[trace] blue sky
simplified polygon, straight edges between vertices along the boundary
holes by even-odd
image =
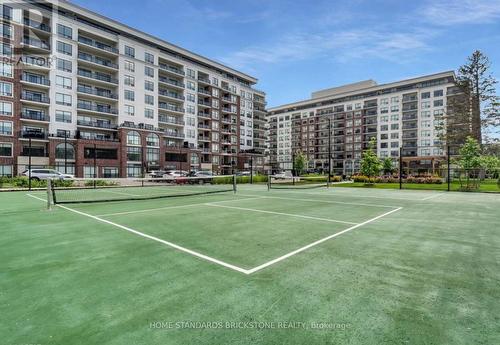
[[[489,56],[493,65],[493,75],[500,78],[500,0],[432,0],[428,1],[372,0],[329,1],[324,0],[143,0],[73,0],[73,2],[141,30],[252,75],[259,79],[258,89],[266,91],[270,107],[308,98],[312,91],[366,79],[373,79],[380,83],[447,70],[455,70],[473,50],[479,49]]]

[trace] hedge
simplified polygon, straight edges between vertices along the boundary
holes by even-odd
[[[399,178],[391,176],[385,177],[369,177],[361,175],[357,175],[352,177],[353,181],[363,183],[399,183]],[[402,179],[403,184],[404,183],[427,184],[442,184],[443,180],[439,177],[429,176],[411,176]]]

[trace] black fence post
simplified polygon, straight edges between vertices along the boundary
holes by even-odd
[[[250,166],[250,184],[253,184],[253,158],[254,157],[250,156],[250,162],[249,160]]]
[[[402,154],[403,156],[403,150],[401,146],[400,150],[399,159],[399,188],[401,191],[402,187],[402,183],[403,163],[403,159]]]
[[[328,120],[328,186],[330,186],[331,182],[332,166],[331,168],[332,163],[331,146],[331,117],[329,117]]]
[[[31,173],[32,167],[32,140],[33,139],[29,138],[29,144],[28,169],[28,175],[29,179],[28,183],[30,192],[32,188],[32,171]]]
[[[67,174],[67,143],[67,133],[65,133],[64,140],[64,146],[65,148],[64,153],[64,173]]]
[[[93,185],[94,189],[96,188],[97,184],[96,185],[97,173],[97,161],[96,163],[97,156],[96,151],[97,151],[95,142],[93,146],[94,150],[93,159],[94,176]]]
[[[447,190],[450,191],[451,189],[451,168],[450,149],[450,145],[447,145]]]

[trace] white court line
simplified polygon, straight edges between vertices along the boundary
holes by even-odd
[[[262,213],[278,215],[300,218],[315,220],[320,221],[339,223],[354,225],[358,224],[356,223],[326,218],[322,218],[310,216],[294,214],[278,212],[264,210],[248,208],[238,207],[232,206],[218,205],[210,203],[206,203],[205,205],[215,207],[225,208],[232,209],[247,211]]]
[[[308,249],[326,241],[346,233],[364,225],[365,225],[390,214],[398,211],[402,209],[402,207],[398,208],[390,211],[361,223],[355,225],[351,227],[326,237],[314,242],[307,245],[282,256],[267,262],[263,264],[248,270],[247,274],[251,274],[270,266],[297,254]]]
[[[427,200],[441,196],[445,194],[446,193],[441,193],[437,194],[421,199],[419,200]]]
[[[96,220],[107,224],[112,225],[140,236],[146,238],[153,240],[179,250],[205,260],[222,266],[248,275],[252,274],[274,264],[284,260],[299,253],[326,241],[336,237],[379,219],[402,209],[403,207],[398,208],[390,211],[378,216],[326,237],[293,251],[263,264],[250,269],[245,269],[205,255],[188,249],[167,241],[143,233],[138,231],[86,213],[72,209],[62,205],[55,205],[64,209]],[[26,195],[41,201],[46,202],[46,200],[30,194]]]
[[[162,207],[158,208],[154,208],[138,210],[128,211],[114,213],[102,214],[96,216],[98,217],[102,217],[120,215],[132,214],[139,213],[155,211],[160,210],[174,209],[178,208],[189,207],[193,206],[206,205],[206,202],[202,202],[200,203],[195,203],[183,205],[171,206]],[[217,201],[211,202],[213,203],[217,203],[233,201],[248,200],[253,200],[262,198],[260,197],[253,197],[251,198],[233,199]]]
[[[313,202],[324,203],[337,204],[341,204],[359,206],[377,207],[388,208],[396,208],[400,206],[373,204],[369,204],[350,202],[333,201],[329,200],[308,199],[296,198],[277,197],[275,196],[261,196],[261,198],[281,199],[286,200],[293,200],[300,201]],[[257,196],[255,195],[247,194],[243,194],[239,193],[238,195],[245,196]],[[313,194],[316,195],[326,195],[324,194]],[[302,193],[305,194],[307,193]],[[313,193],[308,193],[311,194]]]
[[[120,192],[108,190],[101,190],[103,189],[99,190],[99,191],[103,191],[105,192],[117,194],[130,196],[134,196],[138,197],[142,195],[128,193],[124,192]]]
[[[242,268],[225,262],[194,251],[156,237],[152,236],[122,225],[91,215],[62,205],[56,205],[59,207],[74,213],[91,218],[100,222],[102,222],[119,228],[135,234],[139,236],[153,240],[187,253],[200,258],[220,265],[234,270],[242,273],[249,274],[247,270]],[[29,196],[42,201],[47,202],[43,199],[30,194],[26,194]]]
[[[345,194],[342,196],[348,196],[358,198],[371,198],[384,199],[401,200],[405,200],[416,201],[423,200],[425,199],[406,198],[386,197],[379,196],[359,195],[354,195],[351,193],[339,193],[341,194]],[[315,196],[322,195],[335,195],[333,194],[321,193],[317,193],[303,192],[295,191],[283,190],[283,192],[290,193],[306,194],[311,195],[317,195]],[[339,192],[338,188],[334,193],[335,193]],[[351,188],[356,190],[356,187]]]

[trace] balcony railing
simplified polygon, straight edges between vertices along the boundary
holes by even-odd
[[[209,101],[205,101],[200,99],[198,100],[198,104],[203,105],[210,107],[211,103]]]
[[[158,121],[164,123],[180,125],[184,125],[184,121],[183,120],[175,119],[177,118],[172,118],[160,115],[158,118]]]
[[[118,84],[118,79],[112,77],[108,75],[104,75],[99,73],[94,72],[90,72],[83,70],[78,69],[78,75],[84,77],[89,78],[114,84]]]
[[[21,95],[21,99],[24,100],[42,103],[46,103],[46,104],[50,103],[50,98],[42,94],[38,94],[25,92],[22,92]]]
[[[21,80],[31,83],[36,84],[48,86],[50,86],[50,80],[42,76],[38,76],[26,73],[23,73]]]
[[[209,113],[201,112],[202,111],[198,112],[198,116],[201,117],[207,118],[211,118],[211,115]]]
[[[202,89],[198,89],[198,93],[204,94],[208,96],[211,96],[211,93],[209,91]]]
[[[184,100],[185,98],[185,97],[176,93],[163,90],[159,90],[158,92],[160,96],[161,95],[164,96],[181,100]]]
[[[116,54],[118,54],[118,49],[108,45],[83,36],[79,36],[78,38],[78,42],[97,48],[102,50]]]
[[[118,65],[109,60],[100,58],[87,53],[79,52],[78,54],[78,58],[82,60],[83,60],[97,64],[107,67],[118,69]]]
[[[166,103],[162,103],[160,102],[158,106],[160,108],[172,111],[179,112],[184,112],[184,108],[176,106]]]
[[[184,138],[184,134],[179,132],[169,131],[165,130],[164,133],[165,136],[173,137],[178,138]]]
[[[50,68],[50,63],[49,59],[43,57],[23,56],[22,56],[21,60],[24,64],[37,67]]]
[[[31,111],[26,109],[21,112],[21,118],[26,119],[49,122],[50,121],[50,117],[43,112],[39,111]]]
[[[51,31],[51,30],[50,26],[44,23],[39,22],[32,20],[28,18],[24,18],[24,25],[40,30],[50,33]]]
[[[181,75],[185,75],[185,72],[182,70],[178,68],[168,65],[161,63],[159,65],[160,69],[168,71]]]
[[[38,48],[51,51],[50,50],[50,46],[47,42],[37,39],[29,37],[24,37],[23,42],[24,44]]]
[[[46,132],[44,131],[36,131],[22,130],[24,131],[20,131],[19,136],[22,138],[41,139],[47,139],[48,136]]]
[[[204,82],[205,83],[210,84],[210,79],[208,78],[202,77],[198,77],[198,81]]]
[[[80,102],[77,104],[77,108],[80,109],[104,113],[111,114],[115,115],[118,114],[118,109],[107,106],[103,106],[94,104],[89,104]]]
[[[82,86],[78,86],[77,89],[78,92],[94,95],[111,99],[118,99],[118,96],[109,91],[104,91],[87,87]]]
[[[181,82],[172,79],[161,77],[159,77],[159,81],[167,84],[172,85],[183,88],[185,87],[185,84]]]
[[[104,122],[87,121],[83,120],[77,120],[77,125],[91,127],[109,129],[116,129],[117,127],[115,124]]]

